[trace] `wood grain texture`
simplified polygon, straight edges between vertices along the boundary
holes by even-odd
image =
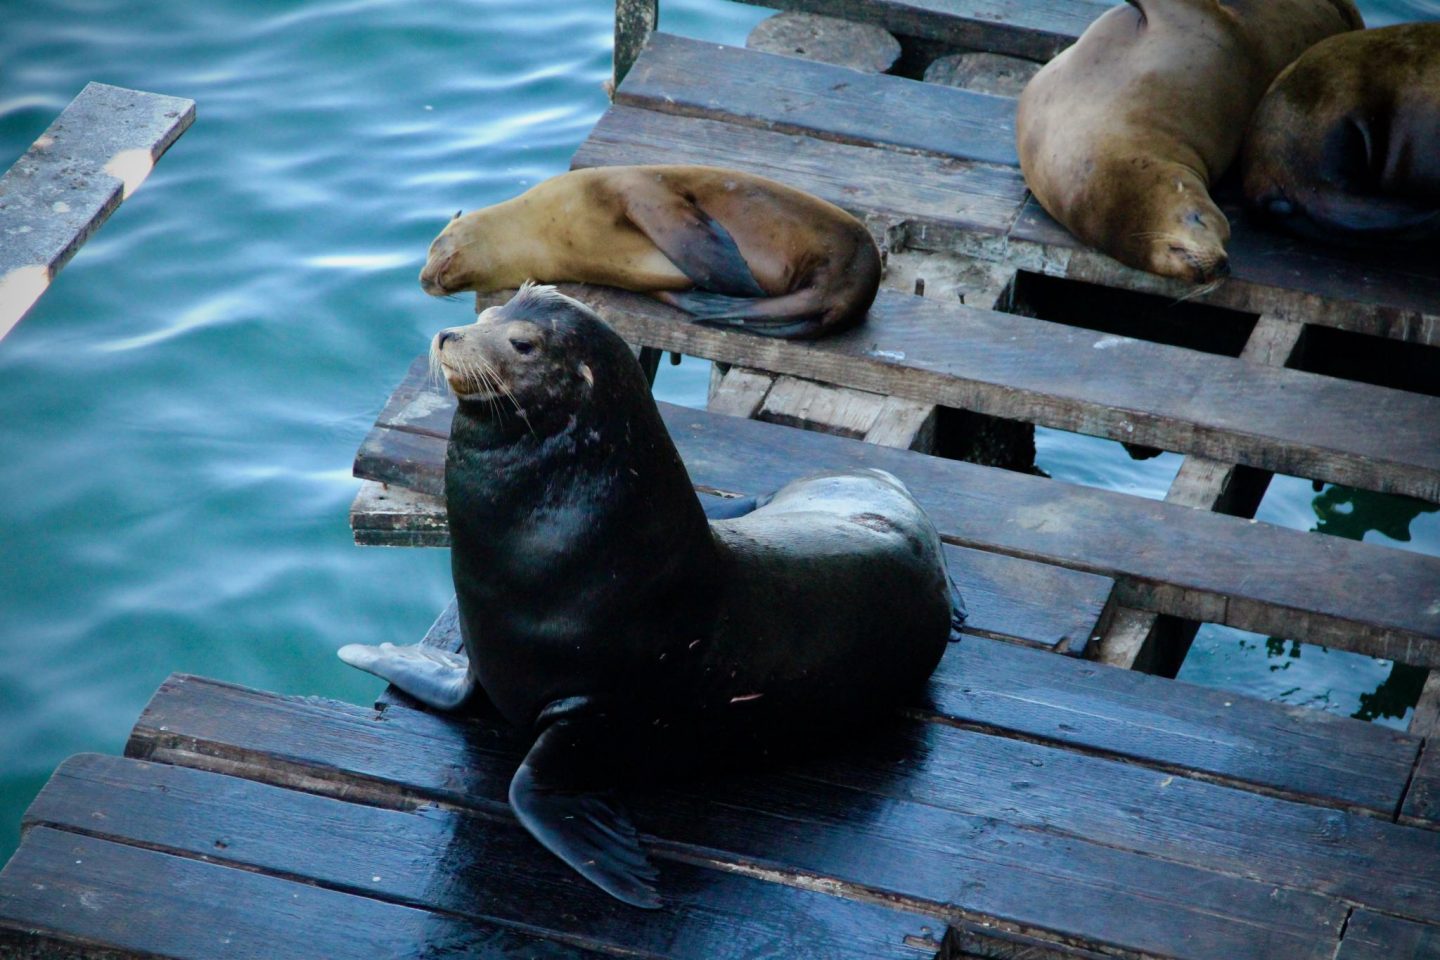
[[[1200,302],[1258,314],[1270,313],[1306,323],[1431,345],[1440,345],[1440,281],[1427,252],[1418,247],[1413,254],[1334,249],[1276,233],[1249,222],[1236,205],[1221,204],[1233,226],[1228,251],[1233,275],[1213,291],[1194,299]],[[1025,204],[1010,233],[1013,257],[1024,260],[1026,244],[1045,250],[1043,269],[1076,279],[1179,298],[1193,293],[1192,287],[1126,267],[1082,245],[1030,198]]]
[[[875,149],[707,119],[673,115],[617,105],[606,111],[572,159],[572,167],[665,163],[691,163],[723,166],[770,178],[808,192],[884,229],[888,224],[906,224],[903,235],[908,246],[923,250],[964,251],[995,245],[1017,216],[1026,193],[1018,168]]]
[[[1440,738],[1432,737],[1427,739],[1404,799],[1400,818],[1405,822],[1440,827]]]
[[[91,82],[0,179],[0,315],[0,338],[22,317],[49,282],[149,172],[150,168],[194,121],[195,101]]]
[[[1349,381],[1013,315],[882,290],[861,327],[813,343],[777,340],[694,323],[686,314],[644,296],[602,287],[571,285],[564,289],[592,307],[626,339],[727,363],[1185,453],[1285,474],[1440,501],[1440,398]],[[1366,423],[1383,424],[1383,429],[1360,429]]]
[[[845,439],[660,404],[661,413],[697,488],[741,494],[768,492],[805,473],[832,468],[882,467],[902,478],[950,542],[1114,577],[1121,605],[1355,650],[1423,666],[1440,664],[1440,558],[1220,516],[1116,492],[1082,487]],[[358,476],[436,494],[442,491],[445,438],[434,432],[445,414],[429,401],[417,401],[403,418],[405,430],[380,422],[363,443],[354,468]]]
[[[1440,926],[1419,923],[1381,915],[1365,910],[1356,910],[1349,920],[1335,960],[1440,960]]]
[[[791,773],[736,774],[673,790],[631,791],[630,803],[655,849],[666,857],[714,863],[782,882],[822,887],[841,895],[884,898],[911,909],[1000,923],[1007,928],[1167,957],[1302,957],[1329,958],[1345,908],[1328,897],[1213,872],[1013,824],[1001,816],[979,815],[895,795],[894,791],[924,792],[917,773],[932,763],[921,751],[897,767],[893,755],[869,772],[866,790],[827,781],[825,769],[850,771],[842,761],[817,760]],[[174,678],[163,687],[136,728],[128,753],[263,780],[304,778],[306,790],[340,797],[353,790],[402,798],[432,798],[464,809],[500,810],[516,754],[502,734],[393,705],[380,715],[344,705],[290,700],[189,678]],[[940,739],[930,751],[967,734],[934,724],[904,724],[899,731],[924,729]],[[877,733],[881,751],[900,749],[904,743],[888,730]],[[996,749],[1046,749],[996,738]]]
[[[881,74],[865,74],[843,67],[657,33],[653,35],[615,96],[615,103],[659,112],[726,120],[733,123],[862,146],[882,145],[958,159],[1016,166],[1013,100]]]
[[[402,811],[368,806],[183,767],[92,755],[73,757],[58,770],[27,812],[25,824],[92,834],[113,841],[292,878],[353,895],[433,911],[483,926],[524,927],[543,938],[581,944],[600,952],[660,958],[800,956],[921,960],[928,954],[905,944],[941,927],[937,920],[677,861],[664,864],[665,909],[654,911],[627,910],[542,849],[514,820],[434,807]]]
[[[423,958],[462,956],[498,960],[520,956],[544,960],[576,960],[606,956],[602,952],[551,941],[530,932],[474,922],[274,877],[43,827],[29,829],[19,850],[0,874],[0,954],[7,957],[174,958],[181,960],[315,960],[369,960],[376,957]]]
[[[740,0],[778,9],[805,11],[880,25],[895,34],[937,41],[955,47],[990,51],[1045,61],[1074,42],[1094,18],[1108,9],[1108,4],[1091,0],[868,0],[762,0]]]

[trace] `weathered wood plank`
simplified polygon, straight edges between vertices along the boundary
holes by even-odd
[[[606,111],[572,159],[573,168],[650,163],[691,163],[723,166],[774,179],[823,198],[861,218],[883,225],[906,222],[905,243],[919,250],[970,250],[999,244],[1021,208],[1026,190],[1018,169],[837,143],[808,137],[705,119],[669,115],[618,105]]]
[[[883,145],[959,159],[1016,166],[1013,100],[882,74],[865,74],[848,68],[657,33],[651,37],[625,81],[616,90],[615,103],[660,112],[712,119],[861,146]]]
[[[1388,251],[1338,250],[1271,231],[1249,221],[1237,205],[1223,203],[1233,229],[1228,247],[1232,276],[1196,301],[1258,314],[1271,313],[1307,323],[1432,345],[1440,345],[1440,281],[1429,252],[1419,248],[1411,253]],[[1011,231],[1012,254],[1020,266],[1081,280],[1180,298],[1194,293],[1192,287],[1126,267],[1083,245],[1059,225],[1032,198],[1026,202]],[[1041,251],[1028,258],[1024,248],[1028,244]]]
[[[660,404],[661,412],[697,488],[741,494],[772,491],[802,473],[823,468],[883,467],[903,479],[950,542],[1114,577],[1121,605],[1355,650],[1423,666],[1440,665],[1440,558],[1220,516],[1121,493],[1089,488],[844,439]],[[379,424],[364,442],[355,462],[355,475],[435,494],[443,489],[444,436],[411,432]],[[424,423],[435,423],[438,408],[432,407]]]
[[[1181,452],[1297,476],[1440,501],[1440,398],[1297,371],[1020,316],[881,290],[863,326],[813,344],[764,338],[692,322],[687,315],[650,298],[608,288],[575,285],[565,289],[591,306],[627,340],[727,363]],[[1384,424],[1382,429],[1357,430],[1362,423]]]
[[[1440,827],[1440,738],[1432,737],[1427,739],[1404,799],[1400,818],[1405,822]]]
[[[604,956],[601,952],[547,940],[527,931],[470,921],[287,880],[42,827],[30,829],[17,853],[0,874],[0,954],[9,957],[70,957],[97,960],[166,957],[200,960],[315,960],[369,960],[376,957],[413,958],[452,956],[491,958],[533,957],[537,960],[575,960]],[[211,836],[212,851],[224,838]]]
[[[1419,923],[1381,915],[1365,910],[1356,910],[1350,918],[1335,960],[1440,960],[1440,926]]]
[[[989,732],[1030,739],[1135,762],[1192,777],[1324,805],[1360,808],[1389,819],[1396,810],[1419,752],[1420,737],[1332,714],[1273,703],[971,636],[949,647],[931,681],[924,705],[914,713]],[[462,648],[453,600],[422,642],[454,653]],[[951,557],[952,570],[965,570]]]
[[[678,858],[732,864],[735,870],[854,896],[877,897],[923,912],[942,910],[957,918],[1001,923],[1005,928],[1167,957],[1330,957],[1345,908],[1325,897],[1127,852],[926,803],[823,781],[817,774],[830,760],[800,775],[727,776],[701,785],[631,795],[641,827],[667,839],[656,847]],[[513,749],[476,727],[393,706],[379,716],[347,705],[289,700],[194,679],[174,678],[163,687],[135,730],[128,753],[264,780],[281,774],[272,758],[283,758],[288,778],[303,776],[306,789],[338,796],[355,788],[436,799],[460,807],[499,808],[516,758]],[[912,770],[930,769],[922,751],[898,766],[892,757],[868,779],[882,790],[924,789]],[[977,735],[921,723],[942,742]],[[1001,750],[1044,751],[1044,747],[983,737]],[[877,737],[895,748],[895,738],[885,730]],[[1084,762],[1120,768],[1089,757]]]
[[[955,47],[996,52],[1045,61],[1076,40],[1092,20],[1111,5],[1095,0],[906,0],[740,0],[778,9],[805,11],[880,25],[895,34],[937,41]]]
[[[580,944],[600,952],[660,958],[700,957],[722,943],[728,956],[801,956],[919,960],[934,953],[937,920],[670,859],[664,865],[664,910],[626,910],[537,845],[514,820],[433,807],[404,811],[367,806],[183,767],[85,754],[63,764],[26,813],[25,824],[95,835],[113,841],[292,878],[350,894],[428,910],[487,926],[524,928],[547,939]]]
[[[91,82],[87,85],[22,157],[0,179],[0,337],[4,336],[25,314],[65,264],[147,176],[155,163],[194,120],[195,101]]]

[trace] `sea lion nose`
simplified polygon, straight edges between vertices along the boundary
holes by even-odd
[[[436,343],[437,349],[443,348],[446,343],[450,341],[459,339],[459,334],[451,330],[446,330],[438,333]]]

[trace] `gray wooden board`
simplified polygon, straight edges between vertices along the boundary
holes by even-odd
[[[861,218],[884,223],[909,221],[906,245],[923,250],[969,249],[980,238],[998,239],[1010,228],[1026,196],[1023,179],[1015,168],[851,145],[702,118],[680,116],[615,105],[604,114],[571,160],[574,168],[654,163],[688,163],[722,166],[773,179],[820,197]]]
[[[1235,203],[1224,204],[1233,229],[1228,246],[1232,276],[1198,301],[1256,313],[1279,311],[1304,322],[1425,344],[1440,345],[1440,272],[1436,271],[1433,251],[1423,247],[1395,249],[1335,248],[1285,235],[1253,223]],[[1036,244],[1049,250],[1070,250],[1084,259],[1071,259],[1067,273],[1076,278],[1181,297],[1193,288],[1127,268],[1087,248],[1050,217],[1033,197],[1027,200],[1010,233],[1011,239]]]
[[[615,103],[662,112],[701,116],[857,145],[880,144],[961,159],[1018,165],[1015,145],[1013,100],[882,74],[866,74],[844,67],[657,33],[651,37],[628,76],[616,91]]]
[[[904,480],[948,541],[1117,578],[1116,600],[1123,605],[1370,653],[1424,666],[1440,666],[1440,558],[1214,514],[1121,493],[1085,487],[765,423],[660,404],[661,413],[697,488],[735,493],[770,492],[804,473],[828,468],[883,467]],[[433,405],[429,414],[401,431],[379,423],[363,443],[355,461],[355,475],[433,494],[443,493],[444,438],[435,431],[443,406]]]
[[[108,840],[291,878],[349,894],[427,910],[486,927],[511,927],[608,953],[659,958],[791,956],[917,960],[934,954],[944,921],[681,862],[665,864],[665,910],[640,912],[617,903],[543,850],[514,820],[445,808],[391,809],[349,802],[189,768],[95,755],[80,755],[62,765],[25,814],[27,829],[40,826],[95,835]],[[906,943],[931,942],[928,952]]]
[[[593,307],[627,340],[723,362],[1186,453],[1192,453],[1284,474],[1440,501],[1440,398],[1381,387],[882,289],[862,326],[812,343],[765,338],[694,323],[686,314],[648,297],[604,287],[575,286],[564,289]]]
[[[186,960],[284,960],[469,957],[501,959],[521,956],[538,960],[579,960],[605,954],[544,939],[526,931],[483,924],[314,886],[40,826],[27,832],[22,845],[0,875],[0,957],[134,958],[171,957]]]
[[[1343,939],[1335,960],[1440,960],[1440,927],[1381,915],[1365,910],[1356,910],[1348,921]]]
[[[0,291],[13,271],[36,267],[51,279],[121,203],[130,180],[130,188],[194,121],[194,101],[91,82],[87,85],[21,158],[0,179]]]
[[[1345,910],[1339,902],[1308,891],[1232,876],[1010,823],[1044,813],[1010,810],[980,816],[895,795],[910,790],[920,794],[932,759],[913,753],[902,766],[892,756],[867,774],[868,790],[859,790],[822,779],[829,760],[803,763],[804,773],[734,774],[685,787],[631,792],[637,820],[666,858],[730,864],[732,868],[851,896],[879,897],[907,908],[998,922],[1024,933],[1165,957],[1331,957]],[[127,754],[262,779],[282,778],[330,795],[434,799],[460,807],[500,812],[517,754],[510,734],[393,705],[380,714],[341,704],[283,698],[193,678],[167,680],[136,726]],[[941,725],[907,723],[875,733],[884,752],[908,731],[922,730],[936,741],[923,749],[952,755],[951,745],[979,737],[999,751],[1060,753],[1043,747],[958,731]],[[1226,811],[1228,830],[1272,833],[1270,821],[1248,819],[1244,805],[1280,803],[1206,784],[1193,785],[1242,805]],[[1103,786],[1124,765],[1077,756]],[[1068,805],[1037,796],[1024,804],[1044,806],[1056,820],[1069,816]],[[1022,755],[1002,780],[1034,767]],[[1063,782],[1054,788],[1063,795],[1075,786]]]
[[[778,9],[811,12],[884,26],[889,31],[903,36],[934,40],[954,47],[1003,53],[1044,62],[1075,41],[1093,19],[1112,5],[1094,0],[740,0]]]
[[[1401,810],[1402,818],[1407,821],[1440,827],[1440,737],[1431,736],[1427,741],[1415,770]]]
[[[1420,738],[1385,727],[1314,710],[1283,705],[977,637],[969,637],[950,645],[935,672],[919,714],[1005,736],[1027,738],[1136,762],[1159,769],[1315,803],[1365,809],[1389,819],[1397,808],[1419,750]],[[456,606],[453,599],[421,642],[455,653],[461,648]]]

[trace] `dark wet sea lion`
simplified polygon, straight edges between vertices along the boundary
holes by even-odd
[[[1351,0],[1132,0],[1101,15],[1074,44],[1045,66],[1022,92],[1017,115],[1017,147],[1026,183],[1047,211],[1083,241],[1130,266],[1193,283],[1212,282],[1228,273],[1229,222],[1209,196],[1210,185],[1227,169],[1238,151],[1248,117],[1275,75],[1309,46],[1328,36],[1364,25]]]
[[[1299,234],[1342,242],[1363,242],[1387,238],[1408,241],[1440,235],[1440,23],[1429,21],[1342,34],[1312,47],[1276,79],[1252,118],[1241,159],[1246,200],[1263,215]]]
[[[440,332],[433,353],[459,400],[446,460],[446,500],[452,539],[452,563],[466,660],[417,647],[347,645],[340,657],[440,709],[493,710],[536,738],[509,789],[516,815],[539,841],[604,890],[633,905],[657,907],[653,872],[626,814],[607,796],[612,788],[677,768],[690,770],[819,731],[829,738],[918,692],[963,616],[934,526],[898,480],[878,469],[826,474],[790,483],[742,517],[708,522],[627,344],[586,307],[548,288],[526,286],[506,306],[487,309],[474,324]]]
[[[651,294],[707,322],[734,326],[776,337],[811,338],[844,330],[861,322],[874,298],[882,272],[878,250],[866,227],[848,213],[811,195],[761,177],[715,167],[674,165],[605,167],[573,171],[548,179],[516,198],[454,219],[434,241],[419,281],[433,295],[513,289],[525,281],[598,283]]]

